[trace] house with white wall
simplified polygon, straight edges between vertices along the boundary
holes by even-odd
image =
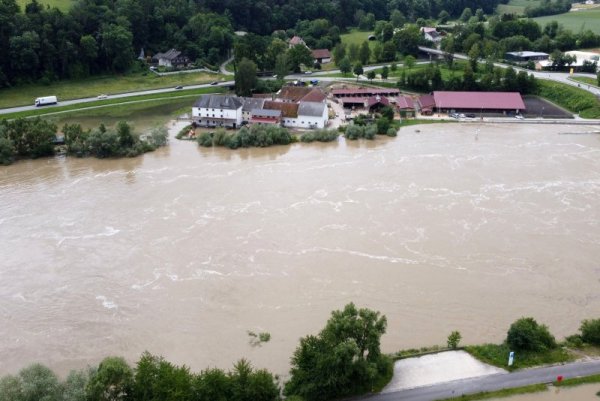
[[[209,127],[239,128],[242,122],[242,111],[243,103],[241,99],[235,96],[227,95],[220,95],[210,94],[208,95],[202,95],[194,104],[192,108],[192,118],[194,122],[200,126]]]

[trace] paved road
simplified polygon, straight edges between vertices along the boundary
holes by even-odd
[[[229,86],[234,84],[234,81],[226,81],[224,82],[220,82],[216,85],[206,84],[185,86],[183,89],[178,90],[174,88],[168,88],[122,93],[108,96],[108,99],[115,99],[141,95],[156,94],[172,92],[176,92],[184,94],[186,90],[222,86]],[[89,98],[85,98],[61,101],[56,105],[48,106],[43,106],[44,109],[61,106],[84,103],[89,103],[98,101],[98,97],[91,97]],[[11,108],[0,109],[0,114],[10,113],[37,109],[32,105],[29,106],[23,106]]]
[[[529,369],[508,374],[496,374],[475,378],[458,380],[440,384],[393,392],[355,398],[354,401],[362,400],[375,401],[432,401],[487,391],[494,391],[508,388],[512,388],[535,384],[549,383],[555,380],[560,374],[565,378],[570,378],[600,374],[600,359],[591,361],[578,362],[557,366]]]

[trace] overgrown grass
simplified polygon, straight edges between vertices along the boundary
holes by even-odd
[[[598,82],[597,79],[589,77],[575,76],[571,78],[571,79],[575,81],[581,82],[585,84],[590,85],[597,87],[598,86]]]
[[[570,85],[560,83],[546,80],[537,80],[539,88],[538,93],[541,96],[563,107],[572,112],[577,113],[583,118],[600,118],[600,102],[595,95],[582,89],[574,87]]]
[[[5,119],[22,118],[34,116],[49,115],[53,115],[69,111],[98,109],[105,106],[117,105],[120,107],[131,107],[131,104],[162,99],[191,99],[201,94],[212,93],[221,93],[225,91],[222,87],[212,87],[210,88],[203,88],[183,91],[179,92],[172,92],[156,94],[142,95],[112,99],[100,100],[93,102],[83,103],[64,106],[48,107],[14,113],[0,114],[0,119]],[[190,107],[192,103],[190,100]]]
[[[581,385],[581,384],[600,383],[600,374],[595,375],[573,378],[569,378],[565,379],[560,382],[555,381],[553,384],[556,386],[567,387]]]
[[[435,346],[423,347],[418,349],[414,348],[403,350],[398,351],[391,355],[391,357],[394,361],[407,358],[420,356],[445,351],[449,351],[450,349],[444,346],[434,345]]]
[[[360,31],[356,29],[351,29],[349,33],[344,34],[340,35],[341,42],[347,45],[347,46],[354,43],[360,46],[364,41],[368,41],[368,37],[370,35],[374,33],[371,31]],[[369,41],[369,44],[372,49],[376,41]]]
[[[37,84],[28,84],[0,90],[0,108],[6,108],[33,104],[36,97],[54,95],[58,97],[59,102],[65,100],[92,97],[102,94],[113,94],[161,88],[168,88],[183,85],[205,84],[220,79],[231,79],[219,74],[197,73],[184,73],[165,76],[160,76],[147,71],[121,75],[108,75],[91,77],[80,80],[64,80],[47,85]]]
[[[600,14],[600,7],[594,7],[596,8],[574,11],[557,15],[534,18],[533,20],[537,22],[542,26],[546,25],[548,22],[555,21],[564,26],[564,28],[568,29],[574,32],[579,32],[581,29],[586,30],[590,30],[597,34],[600,34]]]
[[[515,14],[520,15],[524,14],[525,8],[529,6],[534,7],[541,5],[541,0],[511,0],[506,4],[499,4],[496,11],[499,14]]]
[[[456,397],[445,399],[440,401],[469,401],[491,399],[502,398],[509,397],[521,394],[526,394],[542,392],[547,391],[548,387],[544,384],[537,384],[533,385],[526,386],[489,392],[482,392],[474,394],[467,395],[463,395]]]
[[[62,11],[66,11],[70,8],[73,3],[73,0],[40,0],[39,3],[45,6],[48,5],[51,7],[56,7]],[[17,4],[18,4],[22,12],[24,12],[26,4],[30,3],[32,0],[17,0]]]
[[[508,357],[511,350],[506,344],[486,344],[482,345],[466,346],[464,349],[476,358],[486,363],[512,371],[519,369],[536,366],[550,364],[560,363],[572,361],[575,359],[570,353],[561,347],[543,352],[531,352],[523,351],[515,352],[514,362],[512,366],[507,366]]]

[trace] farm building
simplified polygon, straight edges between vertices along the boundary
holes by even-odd
[[[435,100],[433,96],[428,94],[429,95],[423,95],[419,97],[417,101],[420,111],[421,114],[426,115],[432,115],[435,108]]]
[[[548,60],[549,54],[541,52],[523,51],[517,52],[509,52],[505,53],[505,58],[507,61],[520,62],[536,61],[543,60]]]
[[[445,112],[449,111],[462,112],[476,112],[511,113],[519,113],[525,110],[525,105],[519,92],[471,92],[449,91],[434,91],[433,96],[436,108],[440,111]]]
[[[401,117],[415,117],[415,106],[412,98],[407,96],[400,96],[396,98],[396,106]]]

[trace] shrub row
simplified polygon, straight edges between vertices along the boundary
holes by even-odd
[[[300,142],[310,143],[315,141],[320,142],[329,142],[334,141],[338,138],[339,134],[336,130],[330,130],[323,129],[319,130],[315,130],[304,134],[300,137]]]
[[[268,126],[254,125],[250,127],[244,127],[235,132],[229,132],[224,129],[218,129],[214,132],[206,132],[199,135],[197,140],[200,146],[209,147],[218,146],[227,147],[231,149],[254,147],[266,147],[276,145],[285,145],[297,141],[296,137],[290,134],[287,129],[277,126]]]

